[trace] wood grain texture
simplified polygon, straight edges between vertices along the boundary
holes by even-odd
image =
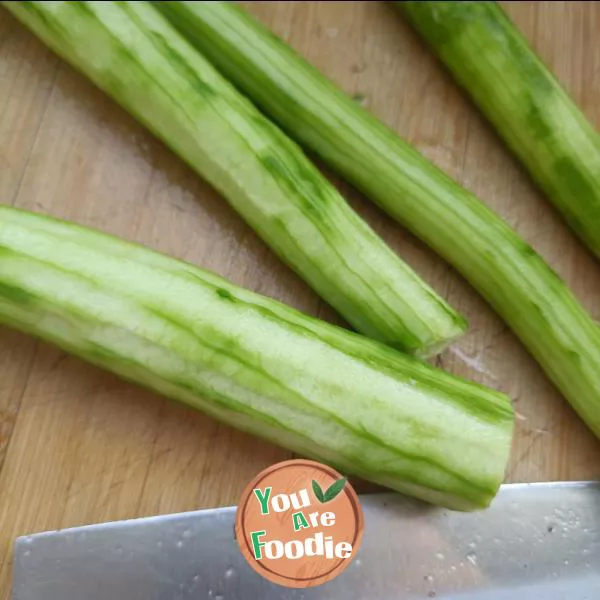
[[[262,468],[291,455],[286,451],[227,428],[206,417],[123,382],[56,349],[4,328],[0,330],[0,379],[0,598],[9,598],[12,539],[26,533],[80,524],[235,503],[247,482]],[[3,10],[0,14],[0,201],[63,217],[134,240],[216,271],[240,284],[335,322],[342,322],[292,272],[281,263],[215,192],[109,99],[52,54]],[[368,108],[417,146],[426,155],[504,216],[563,276],[596,318],[600,318],[600,265],[578,243],[450,77],[390,6],[372,2],[252,2],[245,5],[351,94],[361,94]],[[447,370],[501,389],[514,398],[519,415],[508,481],[595,479],[600,478],[600,444],[586,429],[512,334],[470,287],[451,268],[351,188],[333,177],[351,203],[425,279],[471,320],[471,332],[436,361]],[[600,126],[600,3],[572,2],[509,2],[506,9],[596,126]]]

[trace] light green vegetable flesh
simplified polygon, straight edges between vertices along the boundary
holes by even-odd
[[[245,99],[146,2],[9,2],[4,5],[59,54],[72,63],[146,125],[222,193],[266,242],[360,332],[413,354],[428,356],[441,350],[467,328],[464,320],[404,263],[392,251],[348,205],[297,146]]]
[[[0,206],[0,321],[43,338],[80,357],[205,412],[229,424],[378,483],[434,503],[465,511],[488,506],[502,481],[511,445],[513,413],[510,401],[505,395],[454,377],[384,345],[304,315],[280,303],[236,287],[216,275],[127,242],[51,218]]]
[[[469,192],[453,181],[403,140],[355,102],[286,45],[233,3],[225,2],[170,2],[156,4],[217,67],[298,140],[317,153],[400,222],[416,234],[464,275],[506,321],[596,435],[600,436],[600,329],[562,281],[537,253],[500,218]]]
[[[596,131],[558,82],[541,61],[496,2],[411,2],[395,2],[424,38],[428,41],[464,88],[472,97],[512,150],[520,159],[572,228],[596,255],[600,257],[600,139]]]

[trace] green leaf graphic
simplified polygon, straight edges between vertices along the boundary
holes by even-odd
[[[346,483],[346,478],[341,478],[333,483],[326,491],[324,494],[324,502],[328,502],[332,500],[340,494],[344,488]]]
[[[314,493],[316,497],[319,502],[323,503],[325,502],[324,495],[323,491],[318,482],[314,480],[312,480],[312,488]]]

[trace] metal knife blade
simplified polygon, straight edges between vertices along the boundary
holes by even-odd
[[[366,525],[363,545],[350,567],[337,579],[314,589],[290,590],[265,581],[247,565],[234,540],[235,508],[225,508],[88,526],[19,538],[15,545],[13,600],[181,600],[194,599],[225,600],[331,600],[346,599],[417,600],[595,600],[600,598],[600,483],[505,484],[490,509],[476,513],[460,513],[436,509],[394,493],[361,496]]]

